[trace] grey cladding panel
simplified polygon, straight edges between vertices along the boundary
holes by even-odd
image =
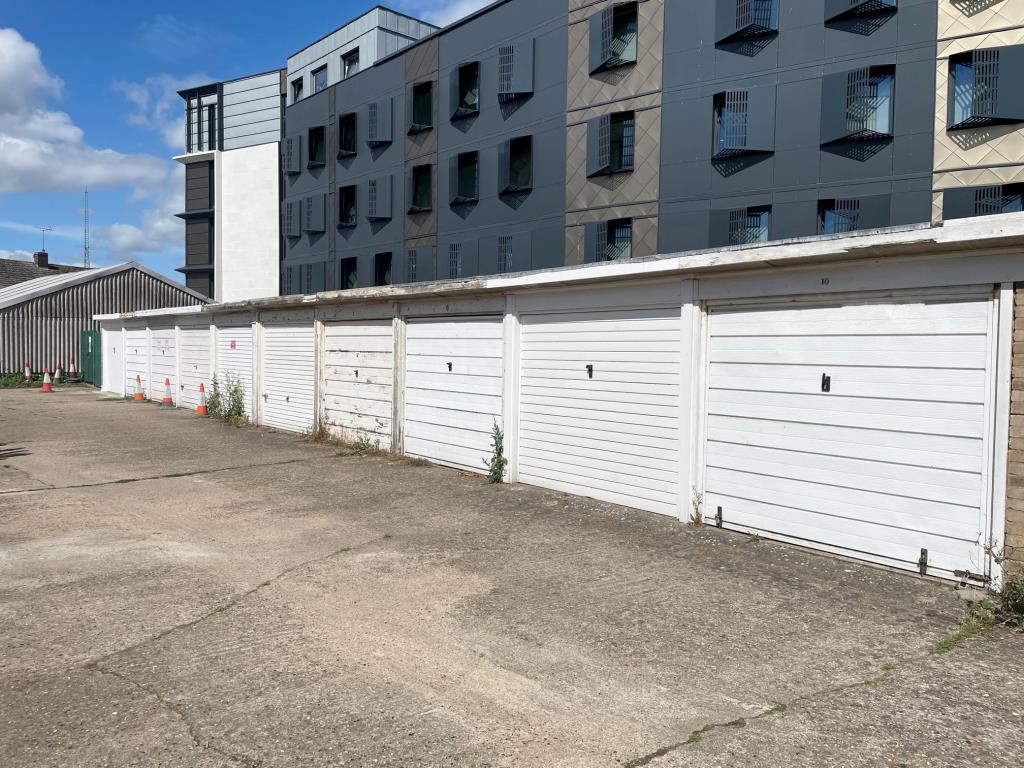
[[[1000,56],[999,61],[997,111],[996,116],[1001,119],[1013,121],[1024,121],[1024,88],[1021,84],[1024,80],[1024,45],[1015,45],[998,48]]]
[[[776,86],[764,86],[752,88],[748,91],[748,99],[747,148],[752,150],[767,151],[773,151],[775,146],[776,98]]]

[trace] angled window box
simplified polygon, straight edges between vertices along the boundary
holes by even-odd
[[[721,45],[772,37],[778,35],[778,0],[718,0],[716,8],[716,44]]]
[[[588,121],[587,132],[587,176],[591,178],[604,175],[633,172],[635,160],[635,112],[629,111],[599,116]]]
[[[897,0],[825,0],[825,23],[829,24],[894,14],[898,11]]]
[[[338,229],[352,228],[356,227],[358,222],[357,215],[357,187],[353,185],[338,188],[338,221],[337,225]]]
[[[462,64],[452,70],[450,77],[450,98],[451,116],[452,121],[464,119],[477,115],[480,111],[480,63],[476,61]]]
[[[391,175],[368,180],[367,185],[367,220],[372,221],[386,221],[392,219],[392,210],[393,188],[392,177]]]
[[[754,89],[722,92],[713,96],[713,137],[712,160],[724,160],[744,156],[770,154],[774,152],[775,108],[775,90],[772,86]]]
[[[502,45],[499,49],[498,64],[498,88],[497,97],[500,102],[508,102],[526,98],[534,93],[534,50],[535,46],[533,38],[525,39]]]
[[[858,68],[857,70],[825,76],[822,84],[821,146],[854,142],[888,141],[893,137],[895,67],[890,65]]]
[[[636,64],[638,52],[638,3],[634,2],[614,3],[589,18],[589,68],[591,74]]]
[[[281,148],[281,164],[285,174],[290,175],[301,174],[301,154],[302,136],[295,136],[293,137],[287,137],[283,140]]]
[[[317,168],[326,166],[326,126],[316,126],[309,129],[307,137],[308,145],[308,153],[307,168]]]
[[[1024,90],[1020,85],[1024,72],[1024,46],[1017,45],[997,48],[978,49],[953,56],[949,58],[949,75],[947,129],[960,130],[993,125],[1024,122]]]
[[[626,260],[632,257],[633,224],[632,219],[618,219],[614,220],[586,223],[584,230],[584,259],[585,263]]]
[[[818,206],[818,221],[819,233],[825,235],[844,234],[862,230],[882,228],[889,226],[891,221],[891,195],[873,195],[855,198],[839,198],[820,200]]]
[[[409,123],[408,130],[409,135],[431,130],[434,122],[433,113],[433,83],[429,81],[415,84],[409,91],[408,106]]]
[[[393,141],[393,119],[392,98],[385,98],[367,105],[367,131],[366,141],[368,146],[377,147],[389,144]]]
[[[450,205],[463,205],[478,202],[479,198],[479,153],[474,151],[459,154],[451,158],[449,168],[450,174],[449,187]]]
[[[338,147],[337,156],[340,161],[354,156],[358,153],[357,136],[357,116],[355,113],[341,114],[338,120]]]
[[[1024,211],[1024,184],[1007,184],[944,190],[943,196],[943,219],[948,220],[981,216],[987,216]]]
[[[433,209],[433,180],[432,165],[420,165],[410,169],[407,175],[407,213],[414,214],[428,212]]]
[[[533,145],[532,136],[524,136],[511,139],[503,143],[499,151],[499,170],[498,191],[499,195],[511,195],[526,192],[533,188]]]

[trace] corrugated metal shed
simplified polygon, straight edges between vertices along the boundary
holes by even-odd
[[[21,371],[27,361],[35,372],[59,363],[80,362],[80,333],[85,330],[99,330],[99,323],[93,320],[94,315],[203,304],[208,303],[206,298],[134,262],[105,268],[40,278],[0,289],[0,372]]]

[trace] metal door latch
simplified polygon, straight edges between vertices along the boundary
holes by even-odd
[[[831,377],[824,373],[822,375],[821,388],[822,393],[829,393],[831,390]]]
[[[920,557],[918,562],[919,572],[921,576],[926,576],[928,571],[928,563],[929,555],[927,549],[922,548],[920,551]]]
[[[723,527],[723,509],[720,505],[716,510],[715,521],[715,525],[718,529]]]
[[[450,373],[453,369],[453,365],[452,362],[447,362],[447,368]]]
[[[589,364],[585,366],[588,374],[588,378],[593,379],[594,368],[593,364]]]

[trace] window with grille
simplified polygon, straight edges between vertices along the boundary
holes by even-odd
[[[339,206],[338,219],[338,227],[343,228],[349,228],[357,226],[357,188],[353,185],[339,188],[338,193]]]
[[[634,167],[635,127],[635,116],[633,112],[625,112],[612,115],[611,120],[610,140],[611,168],[611,173],[632,170]]]
[[[718,0],[716,29],[717,43],[722,44],[739,42],[762,37],[774,36],[778,31],[778,0]]]
[[[746,152],[748,144],[749,95],[747,91],[727,91],[714,96],[714,158],[725,158]]]
[[[826,23],[862,20],[867,17],[893,14],[897,9],[897,0],[826,0],[825,5]]]
[[[865,67],[847,74],[847,128],[848,138],[852,140],[887,137],[892,135],[894,67]]]
[[[594,176],[633,171],[635,161],[635,112],[620,112],[594,118],[588,121],[587,148],[587,168],[588,176]]]
[[[513,257],[513,239],[511,235],[504,235],[498,237],[497,272],[502,273],[512,271]]]
[[[989,125],[1024,122],[1024,95],[1020,86],[1020,79],[1024,72],[1024,46],[1016,45],[997,48],[979,49],[951,56],[949,60],[948,129],[953,130],[969,129]]]
[[[821,202],[819,206],[819,216],[820,230],[822,234],[842,234],[852,232],[861,229],[861,202],[857,199],[835,199]]]
[[[454,73],[453,106],[454,107],[452,117],[456,119],[472,116],[479,113],[480,105],[480,62],[469,62],[459,66]]]
[[[450,198],[451,204],[463,204],[479,201],[479,153],[474,151],[459,154],[451,160]]]
[[[533,147],[532,136],[515,137],[508,141],[501,155],[501,163],[499,185],[499,193],[506,194],[526,191],[533,188]]]
[[[449,246],[449,277],[454,278],[463,276],[463,247],[461,243],[451,243]]]
[[[760,206],[733,210],[729,212],[728,230],[728,241],[730,245],[735,245],[767,242],[769,238],[770,212],[770,206]]]
[[[407,253],[406,276],[407,282],[417,282],[418,276],[418,269],[417,259],[418,255],[416,249],[409,249]]]
[[[611,5],[590,17],[590,70],[591,74],[614,68],[635,64],[638,56],[638,2],[624,2]]]
[[[608,224],[608,238],[606,256],[606,260],[612,261],[619,260],[627,260],[631,258],[633,228],[631,219],[612,220]]]
[[[292,103],[295,103],[299,101],[303,98],[304,82],[302,77],[299,77],[291,82],[291,87]]]
[[[1024,211],[1024,198],[1022,185],[994,185],[976,189],[974,193],[975,200],[974,211],[975,216],[983,216]]]

